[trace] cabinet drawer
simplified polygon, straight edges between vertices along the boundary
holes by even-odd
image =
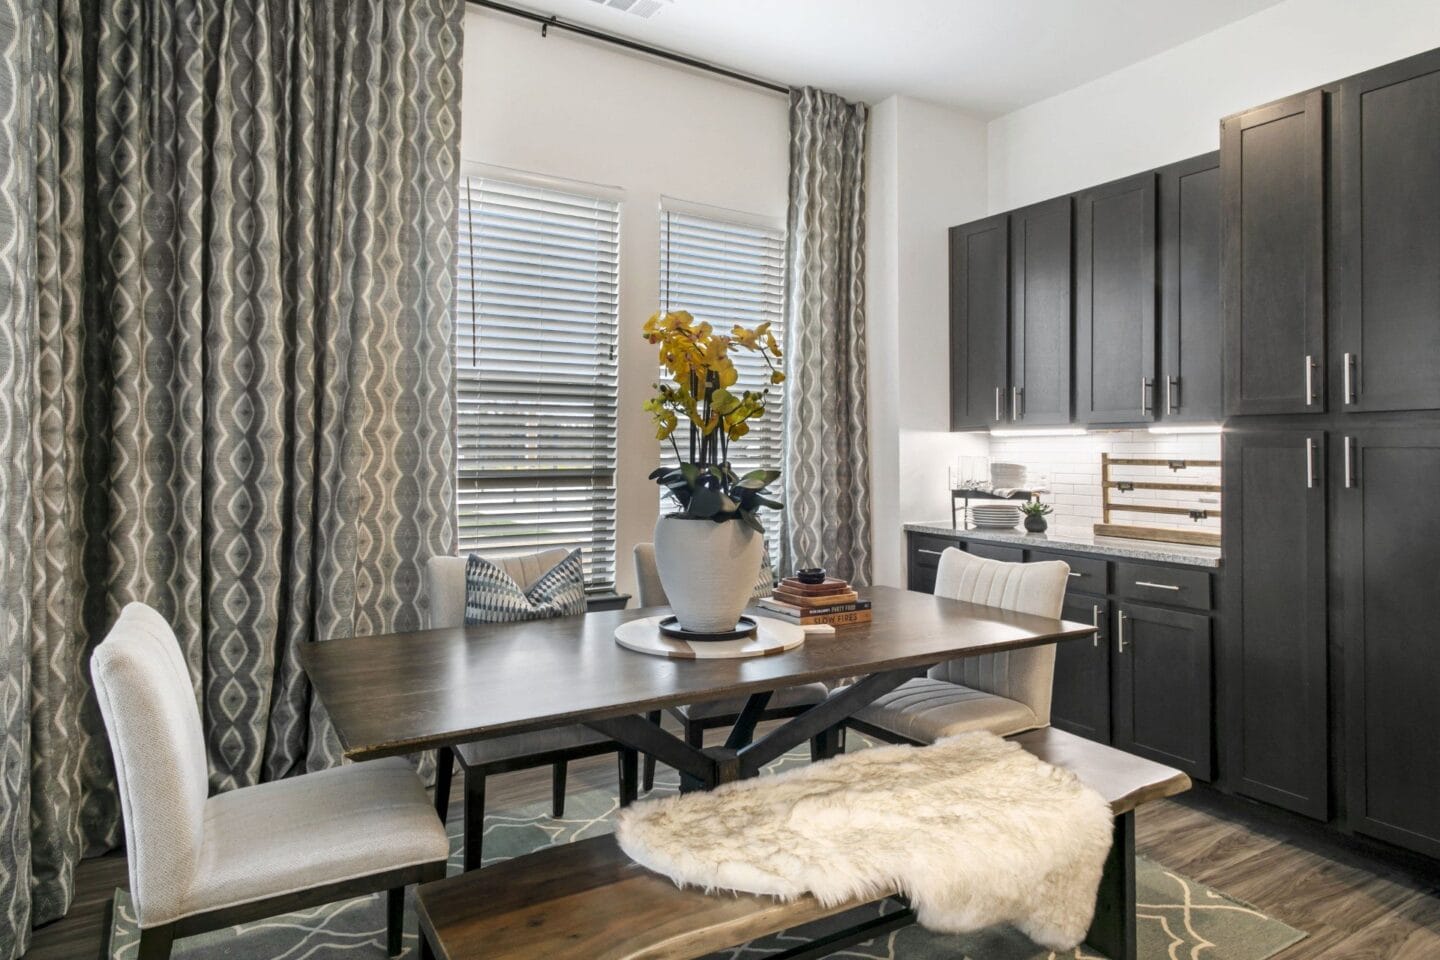
[[[1024,549],[1001,546],[987,543],[968,541],[964,544],[966,551],[976,556],[999,561],[1020,563],[1024,561]]]
[[[1125,598],[1203,610],[1212,609],[1211,578],[1209,571],[1159,567],[1142,564],[1120,562],[1115,565],[1114,595]]]
[[[1108,563],[1101,559],[1058,554],[1031,550],[1029,557],[1030,562],[1057,561],[1065,562],[1070,568],[1067,593],[1078,592],[1103,597],[1108,591]]]
[[[941,537],[916,535],[911,538],[910,547],[910,562],[912,567],[933,570],[937,568],[940,557],[945,549],[958,547],[961,545],[956,541]]]

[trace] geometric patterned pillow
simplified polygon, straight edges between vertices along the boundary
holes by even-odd
[[[584,613],[586,609],[585,587],[580,552],[577,548],[537,580],[528,592],[521,589],[514,579],[500,567],[478,554],[471,554],[467,562],[465,578],[465,625],[471,625],[536,620]]]

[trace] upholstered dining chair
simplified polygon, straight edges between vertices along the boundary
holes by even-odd
[[[139,960],[167,959],[174,939],[382,890],[387,891],[388,952],[400,953],[405,885],[444,877],[449,842],[418,777],[402,758],[353,764],[209,796],[206,745],[191,677],[172,629],[161,614],[141,603],[129,604],[90,660],[94,687],[112,748],[125,829],[130,891],[141,932]],[[108,923],[103,956],[110,956]]]
[[[669,712],[682,724],[687,743],[695,747],[703,746],[705,730],[734,725],[748,698],[742,696],[671,708]],[[825,684],[819,682],[777,689],[773,693],[766,711],[761,715],[763,720],[794,717],[827,698],[829,691]],[[669,601],[659,577],[653,543],[640,543],[635,546],[633,554],[641,607],[668,606]],[[770,596],[773,590],[773,570],[767,557],[762,563],[752,595],[754,599]],[[653,788],[655,757],[647,755],[644,759],[643,789],[647,791]],[[647,718],[658,725],[661,721],[661,711],[652,711]],[[818,739],[812,742],[812,755],[817,757],[821,747]]]
[[[480,867],[483,849],[485,790],[487,776],[549,765],[552,769],[552,815],[558,819],[564,812],[568,761],[612,752],[618,755],[620,802],[627,806],[638,793],[638,754],[585,726],[576,724],[493,738],[438,750],[434,806],[442,821],[447,817],[452,773],[457,761],[463,777],[463,826],[464,870]],[[426,573],[430,627],[439,628],[464,626],[465,616],[467,556],[429,558]],[[534,553],[486,556],[504,571],[525,591],[568,556],[567,549],[557,548]]]
[[[889,742],[927,743],[962,732],[983,729],[1004,737],[1049,725],[1056,647],[1050,645],[954,660],[933,667],[924,678],[911,679],[846,720],[847,727]],[[1024,613],[1059,618],[1070,570],[1065,562],[1010,563],[975,556],[950,547],[943,552],[938,567],[934,595]]]

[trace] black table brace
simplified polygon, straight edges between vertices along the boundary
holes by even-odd
[[[772,695],[768,690],[751,695],[723,747],[697,748],[639,715],[587,721],[585,725],[640,753],[650,755],[681,772],[682,792],[699,789],[712,789],[720,784],[755,777],[765,766],[811,738],[827,735],[827,756],[838,750],[838,737],[834,732],[841,722],[909,680],[926,674],[928,665],[875,673],[831,693],[825,700],[789,720],[757,740],[753,740],[755,728]]]

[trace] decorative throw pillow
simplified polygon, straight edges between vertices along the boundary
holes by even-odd
[[[585,587],[580,552],[577,548],[537,580],[528,591],[522,589],[508,573],[496,564],[477,554],[471,554],[467,562],[465,578],[465,625],[471,625],[536,620],[584,613],[586,609]]]

